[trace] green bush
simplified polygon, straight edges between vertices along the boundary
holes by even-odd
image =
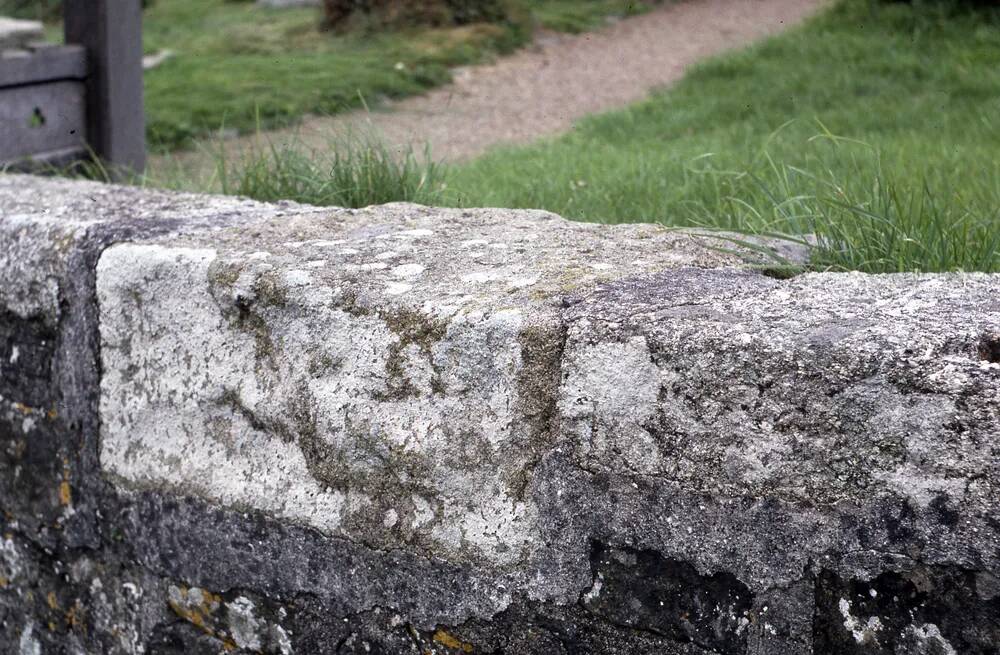
[[[402,27],[414,25],[428,25],[435,26],[458,25],[480,22],[502,22],[512,20],[517,13],[510,0],[324,0],[324,25],[329,28],[340,29],[360,20],[381,27]]]
[[[11,16],[17,18],[39,20],[50,20],[60,17],[62,0],[0,0],[0,15]]]
[[[0,16],[11,16],[17,18],[50,21],[58,20],[62,13],[62,0],[0,0]],[[142,0],[142,5],[144,9],[152,5],[155,0]]]

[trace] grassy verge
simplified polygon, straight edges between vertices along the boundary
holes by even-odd
[[[240,132],[288,125],[306,113],[329,114],[380,100],[414,94],[450,80],[449,68],[507,52],[526,42],[535,22],[550,28],[577,31],[598,25],[606,15],[632,12],[636,3],[625,0],[532,0],[517,20],[502,24],[478,24],[444,29],[417,28],[394,32],[336,34],[317,30],[319,15],[315,8],[274,10],[231,0],[157,0],[144,14],[145,51],[172,50],[176,56],[146,74],[146,98],[149,144],[154,151],[174,149],[225,126]]]
[[[649,9],[651,5],[663,0],[536,0],[530,3],[536,23],[546,29],[563,32],[578,33],[598,28],[606,23],[609,17],[624,17],[639,14]]]
[[[429,29],[390,33],[338,35],[317,30],[318,10],[306,8],[276,10],[258,7],[254,3],[219,0],[160,0],[145,12],[144,34],[146,51],[173,50],[176,56],[146,74],[146,98],[149,142],[153,149],[175,148],[223,126],[243,132],[291,123],[304,113],[333,113],[369,101],[416,93],[449,79],[448,67],[514,48],[528,36],[523,25],[474,25],[451,29]]]
[[[426,154],[422,157],[410,150],[401,153],[392,151],[375,136],[367,134],[349,134],[333,140],[321,151],[307,151],[293,144],[267,144],[259,146],[237,161],[227,160],[223,151],[216,157],[221,193],[268,201],[291,199],[304,203],[321,206],[359,207],[401,201],[432,205],[441,201],[443,187],[442,170]]]
[[[603,222],[646,221],[792,234],[815,233],[820,239],[817,266],[875,271],[926,270],[1000,270],[1000,156],[1000,9],[967,10],[941,3],[885,4],[863,0],[846,0],[803,27],[743,51],[717,58],[696,68],[677,86],[631,108],[585,120],[570,135],[523,148],[498,150],[474,162],[449,170],[450,204],[545,208],[578,219]]]

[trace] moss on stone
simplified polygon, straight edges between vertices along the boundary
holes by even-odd
[[[386,385],[388,390],[378,399],[383,400],[399,400],[420,396],[421,392],[408,377],[405,369],[407,349],[412,345],[417,347],[434,369],[433,346],[445,337],[447,330],[447,323],[409,309],[380,312],[380,317],[391,331],[399,338],[390,345],[385,367],[387,378]],[[429,390],[432,393],[444,393],[443,383],[436,368]]]

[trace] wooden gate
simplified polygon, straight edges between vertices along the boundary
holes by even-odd
[[[64,0],[65,45],[34,44],[26,49],[0,52],[0,166],[23,168],[45,164],[60,166],[73,161],[97,156],[114,171],[129,170],[141,173],[145,165],[145,128],[142,82],[141,0]]]

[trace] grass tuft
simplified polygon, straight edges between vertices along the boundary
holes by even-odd
[[[808,168],[777,162],[765,151],[755,167],[736,173],[703,170],[693,174],[711,178],[702,184],[693,184],[701,193],[688,199],[677,222],[705,228],[724,229],[737,234],[785,239],[810,250],[811,268],[819,270],[854,270],[873,273],[924,271],[929,272],[968,271],[1000,272],[1000,188],[992,178],[977,178],[960,189],[949,185],[947,180],[934,181],[926,177],[902,177],[883,168],[877,152],[853,159],[842,150],[870,150],[869,145],[840,141],[833,152],[835,162],[825,166],[815,158]]]
[[[263,201],[289,200],[321,206],[363,207],[371,205],[402,201],[429,204],[438,203],[444,183],[441,169],[426,152],[420,157],[410,148],[396,153],[375,136],[351,134],[330,141],[329,146],[321,151],[306,150],[296,142],[276,144],[261,140],[259,145],[235,160],[230,159],[221,148],[217,157],[218,183],[223,193],[244,196]]]

